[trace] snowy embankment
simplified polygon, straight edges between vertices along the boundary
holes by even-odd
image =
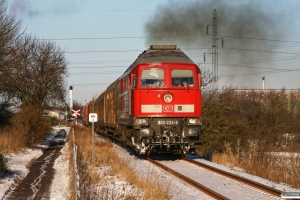
[[[71,176],[69,172],[69,162],[72,160],[69,160],[69,156],[68,147],[69,143],[66,142],[64,146],[61,150],[61,154],[55,161],[54,166],[53,166],[56,172],[53,179],[50,192],[50,200],[57,200],[68,199],[69,192],[68,188],[70,181]],[[67,130],[68,135],[69,134],[69,130]]]
[[[70,128],[66,127],[53,127],[53,129],[47,136],[43,144],[37,145],[35,149],[25,149],[17,153],[13,153],[9,155],[5,155],[9,169],[11,170],[11,174],[5,174],[0,180],[0,199],[2,200],[6,198],[9,192],[13,190],[20,181],[20,180],[24,179],[29,172],[29,168],[32,162],[33,162],[39,157],[43,154],[43,150],[49,147],[51,140],[53,140],[57,134],[58,130],[62,128],[66,129],[68,133]],[[58,170],[55,176],[59,173],[62,178],[63,176],[61,170],[65,170],[65,167],[68,167],[68,165],[62,164],[58,164],[58,162],[64,163],[64,156],[60,156],[55,163],[54,167]],[[64,186],[69,184],[61,185],[65,183],[62,181],[58,187],[62,188]],[[64,177],[64,181],[68,181],[68,179]],[[66,151],[64,147],[61,151]]]
[[[115,150],[119,153],[120,156],[127,160],[129,160],[133,167],[135,167],[137,172],[144,174],[148,172],[146,171],[153,173],[157,176],[162,179],[167,183],[169,179],[173,181],[170,182],[170,190],[171,196],[175,199],[212,199],[201,192],[192,187],[188,185],[159,168],[150,164],[145,160],[140,160],[135,157],[122,148],[121,149],[118,145],[114,145]],[[234,169],[215,163],[211,162],[195,156],[188,155],[187,157],[194,160],[214,167],[237,175],[260,183],[269,186],[285,192],[300,192],[300,189],[294,188],[290,186],[283,183],[276,183],[272,181],[267,180],[257,176],[252,175],[241,169],[234,168]],[[194,171],[194,174],[190,177],[197,182],[203,179],[203,174],[200,169],[195,170],[195,166],[191,164],[187,164],[182,169],[181,173],[186,175]],[[178,167],[178,162],[175,160],[170,160],[166,159],[165,162],[171,166]],[[222,176],[218,176],[219,180],[214,183],[217,185],[223,182],[226,177]],[[234,187],[230,189],[236,192],[232,193],[238,195],[239,188],[238,187]],[[245,194],[238,196],[234,196],[238,199],[247,199]],[[228,190],[224,185],[220,185],[222,186],[224,191]],[[266,199],[271,197],[266,194]],[[221,188],[217,191],[221,192]]]

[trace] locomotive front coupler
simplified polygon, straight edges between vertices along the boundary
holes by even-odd
[[[164,125],[166,126],[161,126],[160,128],[160,132],[162,136],[161,138],[160,136],[160,148],[162,148],[162,143],[164,142],[166,144],[167,148],[168,151],[170,147],[170,142],[173,143],[175,143],[176,130],[176,126],[172,126]],[[171,140],[172,139],[174,140]]]

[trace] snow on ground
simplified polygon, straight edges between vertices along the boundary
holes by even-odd
[[[202,162],[203,163],[214,167],[228,172],[234,174],[251,180],[268,186],[282,191],[291,192],[300,192],[300,188],[294,188],[286,184],[282,183],[278,183],[262,178],[258,176],[252,175],[248,173],[241,169],[237,168],[231,168],[215,163],[208,161],[207,160],[191,156],[188,156],[198,162]]]
[[[165,182],[171,184],[171,190],[170,192],[173,199],[210,199],[209,197],[195,189],[195,188],[184,183],[180,180],[175,177],[169,175],[163,170],[155,166],[149,164],[149,162],[145,160],[139,160],[136,156],[132,155],[122,148],[116,145],[114,145],[115,150],[119,153],[120,157],[129,160],[133,167],[135,167],[138,172],[142,174],[148,173],[152,173],[158,176],[158,178]],[[300,190],[281,183],[275,183],[257,176],[252,175],[243,171],[240,169],[232,169],[228,167],[199,158],[198,156],[192,156],[188,155],[187,157],[214,167],[243,177],[263,184],[268,186],[273,187],[279,190],[287,192],[300,192]],[[185,171],[188,172],[194,170],[194,167],[191,165],[185,165]],[[224,177],[219,175],[220,181],[216,181],[221,183]],[[197,178],[201,179],[201,175]]]
[[[13,153],[9,155],[5,155],[5,159],[6,158],[8,162],[8,166],[12,173],[4,175],[4,177],[0,179],[0,200],[4,200],[9,192],[15,188],[17,183],[21,180],[25,178],[29,171],[27,167],[31,165],[29,164],[39,157],[43,154],[43,150],[49,147],[50,143],[51,140],[55,137],[57,133],[60,128],[69,129],[68,127],[53,127],[53,131],[49,132],[43,144],[39,145],[36,146],[36,149],[25,149],[17,153]],[[57,160],[62,159],[61,155]],[[62,170],[65,168],[61,166]]]
[[[57,200],[68,199],[69,192],[68,189],[69,184],[70,180],[69,166],[69,162],[71,162],[72,161],[67,159],[69,159],[68,145],[70,145],[69,143],[65,143],[65,144],[61,151],[62,154],[56,159],[54,164],[54,168],[56,172],[54,176],[54,180],[52,182],[50,194],[50,200]]]
[[[148,174],[158,180],[161,184],[170,185],[170,190],[169,192],[172,198],[172,199],[176,200],[183,199],[195,199],[195,200],[199,199],[204,200],[208,199],[212,199],[212,198],[200,191],[180,180],[169,174],[162,169],[150,163],[146,160],[137,157],[126,150],[114,144],[114,148],[117,152],[119,156],[128,161],[131,165],[140,175],[144,175]]]
[[[103,166],[101,167],[95,167],[96,171],[97,169],[98,174],[101,178],[101,182],[95,184],[88,187],[86,188],[90,188],[94,191],[89,193],[89,199],[129,199],[129,198],[134,196],[138,199],[142,199],[143,193],[142,189],[133,185],[131,185],[126,181],[121,178],[123,177],[115,176],[109,176],[111,168],[108,166]],[[84,191],[87,192],[88,194],[88,191]]]
[[[22,151],[17,154],[12,154],[4,157],[8,160],[8,165],[10,169],[12,172],[11,174],[5,175],[5,177],[0,179],[0,199],[4,199],[8,193],[10,191],[14,189],[16,185],[16,182],[25,178],[29,171],[27,167],[31,161],[41,156],[42,154],[42,150],[40,149],[33,149],[35,150],[29,149],[27,149]]]
[[[144,175],[149,173],[165,184],[170,184],[171,186],[170,193],[173,199],[211,199],[211,198],[187,184],[168,174],[163,170],[149,163],[148,161],[140,159],[130,153],[117,145],[114,145],[114,148],[122,158],[129,161],[132,167],[134,167],[139,174]],[[15,180],[24,178],[28,172],[27,166],[32,160],[37,158],[42,155],[42,149],[49,147],[49,141],[54,138],[57,132],[62,127],[55,127],[53,131],[48,136],[44,144],[39,146],[39,149],[33,149],[35,150],[27,149],[17,154],[13,154],[6,156],[10,168],[14,173],[6,176],[0,179],[0,199],[4,200],[8,192],[15,187]],[[51,189],[50,200],[67,199],[68,193],[68,187],[70,179],[68,154],[67,149],[67,142],[60,152],[62,153],[55,162],[54,167],[56,171]],[[231,169],[227,167],[198,158],[192,157],[195,160],[221,169],[270,186],[288,192],[299,192],[300,190],[288,186],[284,184],[275,183],[249,174],[237,169]],[[115,179],[113,187],[115,191],[119,191],[118,188],[123,188],[125,196],[131,192],[138,192],[132,190],[130,186],[125,182],[121,180]],[[69,133],[69,127],[64,127]],[[99,173],[101,173],[103,169],[99,169]],[[124,186],[126,186],[126,190],[124,190]]]

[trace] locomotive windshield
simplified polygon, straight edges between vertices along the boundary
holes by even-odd
[[[144,86],[154,87],[159,86],[163,86],[164,84],[164,71],[162,69],[158,68],[154,68],[150,69],[144,69],[142,72],[141,85]]]
[[[193,72],[190,70],[172,70],[171,75],[172,81],[172,85],[175,86],[192,86],[194,85]]]

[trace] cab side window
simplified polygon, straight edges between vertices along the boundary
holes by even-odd
[[[142,72],[141,82],[141,86],[146,86],[150,87],[163,86],[164,84],[164,71],[162,69],[158,68],[154,68],[150,69],[144,69]]]
[[[177,70],[172,70],[171,74],[172,82],[172,86],[192,86],[194,85],[193,72],[190,70],[181,70],[175,69]]]

